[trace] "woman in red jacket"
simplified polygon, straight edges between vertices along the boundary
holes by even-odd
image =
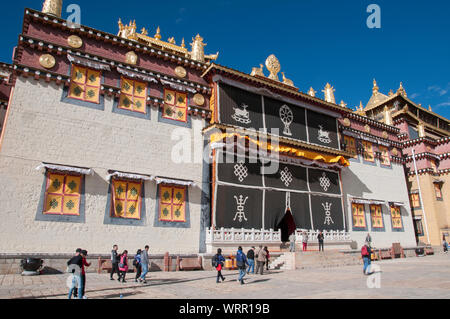
[[[127,261],[128,263],[127,257],[128,251],[126,250],[124,250],[120,257],[119,270],[120,271],[119,278],[119,282],[122,278],[122,282],[125,283],[125,277],[128,270],[128,266]]]

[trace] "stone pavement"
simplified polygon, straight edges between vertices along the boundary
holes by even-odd
[[[236,281],[238,271],[224,271],[225,283],[215,284],[215,272],[209,271],[175,272],[150,272],[147,286],[133,282],[133,274],[128,274],[128,282],[124,284],[110,280],[108,274],[87,274],[87,284],[86,295],[91,299],[115,299],[120,298],[153,299],[157,298],[170,299],[177,298],[212,299],[216,298],[225,299],[287,299],[368,298],[450,298],[450,254],[414,258],[398,259],[374,262],[379,266],[381,271],[371,276],[363,276],[361,266],[347,266],[335,268],[309,269],[286,271],[271,271],[267,275],[246,275],[246,284],[242,286]],[[24,277],[20,275],[0,275],[0,298],[33,298],[66,299],[68,290],[66,283],[69,274],[47,275],[31,277]],[[368,278],[373,285],[379,282],[381,288],[368,288],[367,284]]]

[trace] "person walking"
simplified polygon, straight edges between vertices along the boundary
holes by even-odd
[[[252,246],[250,250],[247,253],[247,260],[249,265],[247,270],[247,274],[249,274],[251,270],[252,275],[253,273],[254,275],[255,265],[255,247]]]
[[[222,275],[221,271],[223,268],[225,262],[225,258],[223,257],[221,248],[219,248],[217,249],[217,253],[213,258],[213,265],[216,269],[217,270],[217,274],[216,283],[220,283],[220,280],[218,279],[222,279],[222,282],[225,281],[225,277]]]
[[[256,253],[257,258],[256,275],[259,271],[261,276],[263,274],[264,262],[265,262],[267,253],[266,252],[263,248],[261,244],[257,253],[257,255]]]
[[[119,278],[119,282],[121,279],[124,284],[126,281],[125,279],[127,271],[128,271],[128,251],[126,250],[124,250],[120,257],[119,270],[120,271]]]
[[[290,246],[290,252],[295,252],[295,244],[296,236],[295,231],[289,236]]]
[[[368,273],[367,272],[371,263],[371,249],[367,242],[366,242],[362,248],[361,249],[361,253],[363,260],[363,265],[364,263],[363,269],[363,273],[366,275],[370,274]]]
[[[267,245],[266,247],[265,245],[264,250],[266,253],[265,262],[266,270],[269,271],[269,263],[270,255]]]
[[[245,283],[243,278],[245,277],[246,271],[246,270],[248,263],[246,255],[243,253],[241,245],[240,247],[239,245],[236,257],[237,266],[239,269],[239,275],[238,280],[242,286]]]
[[[324,236],[322,230],[318,235],[317,237],[319,245],[319,251],[324,251]]]
[[[138,278],[140,277],[142,272],[141,259],[141,254],[142,250],[140,249],[138,249],[134,258],[133,264],[136,270],[135,282],[138,282]]]
[[[68,299],[71,299],[73,294],[75,298],[82,299],[82,291],[83,287],[82,286],[81,275],[82,263],[83,263],[81,254],[82,250],[83,249],[79,248],[76,251],[75,255],[67,262],[68,269],[71,274],[72,272],[72,281],[71,286],[69,290],[68,297]]]
[[[307,251],[308,236],[307,232],[303,232],[302,241],[303,247],[303,251]]]
[[[115,245],[114,244],[113,249],[111,252],[111,261],[112,267],[111,271],[110,280],[114,280],[113,276],[115,272],[120,277],[119,269],[118,266],[119,262],[118,247],[119,246]]]
[[[88,253],[86,250],[82,250],[81,252],[82,260],[81,276],[82,288],[82,297],[83,299],[87,299],[86,295],[85,297],[86,278],[86,272],[85,267],[88,267],[92,264],[87,262],[87,257]]]
[[[147,244],[144,249],[141,253],[141,261],[142,273],[139,279],[140,282],[144,284],[146,284],[146,276],[148,272],[149,258],[148,254],[149,248],[149,247]]]
[[[443,249],[444,253],[447,253],[448,251],[448,244],[446,240],[445,235],[443,235]]]

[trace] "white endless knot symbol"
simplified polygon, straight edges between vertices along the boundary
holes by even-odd
[[[330,225],[330,223],[333,223],[334,225],[334,221],[332,219],[330,210],[331,210],[332,203],[325,202],[327,203],[325,204],[322,203],[323,209],[324,207],[326,217],[325,218],[324,224]]]
[[[325,173],[323,173],[321,178],[319,178],[320,184],[320,186],[324,189],[325,193],[331,185],[330,179],[327,177]]]
[[[237,163],[234,167],[234,173],[235,175],[241,183],[248,175],[248,168],[242,163],[244,162],[239,162],[241,163]]]
[[[293,176],[292,174],[286,166],[283,171],[280,172],[281,177],[281,181],[284,183],[287,188],[293,180]]]
[[[246,216],[245,218],[245,213],[244,211],[245,207],[244,207],[247,200],[248,200],[248,196],[244,199],[243,195],[240,195],[239,198],[236,196],[233,197],[236,199],[237,208],[235,209],[237,210],[235,216],[233,220],[234,221],[235,221],[237,217],[239,220],[241,223],[243,218],[246,222],[247,220]]]

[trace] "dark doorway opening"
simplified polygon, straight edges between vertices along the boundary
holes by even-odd
[[[290,210],[287,210],[284,216],[278,225],[277,224],[276,230],[281,229],[281,241],[284,242],[288,242],[289,240],[289,236],[293,233],[294,233],[296,229],[296,225],[294,219]]]

